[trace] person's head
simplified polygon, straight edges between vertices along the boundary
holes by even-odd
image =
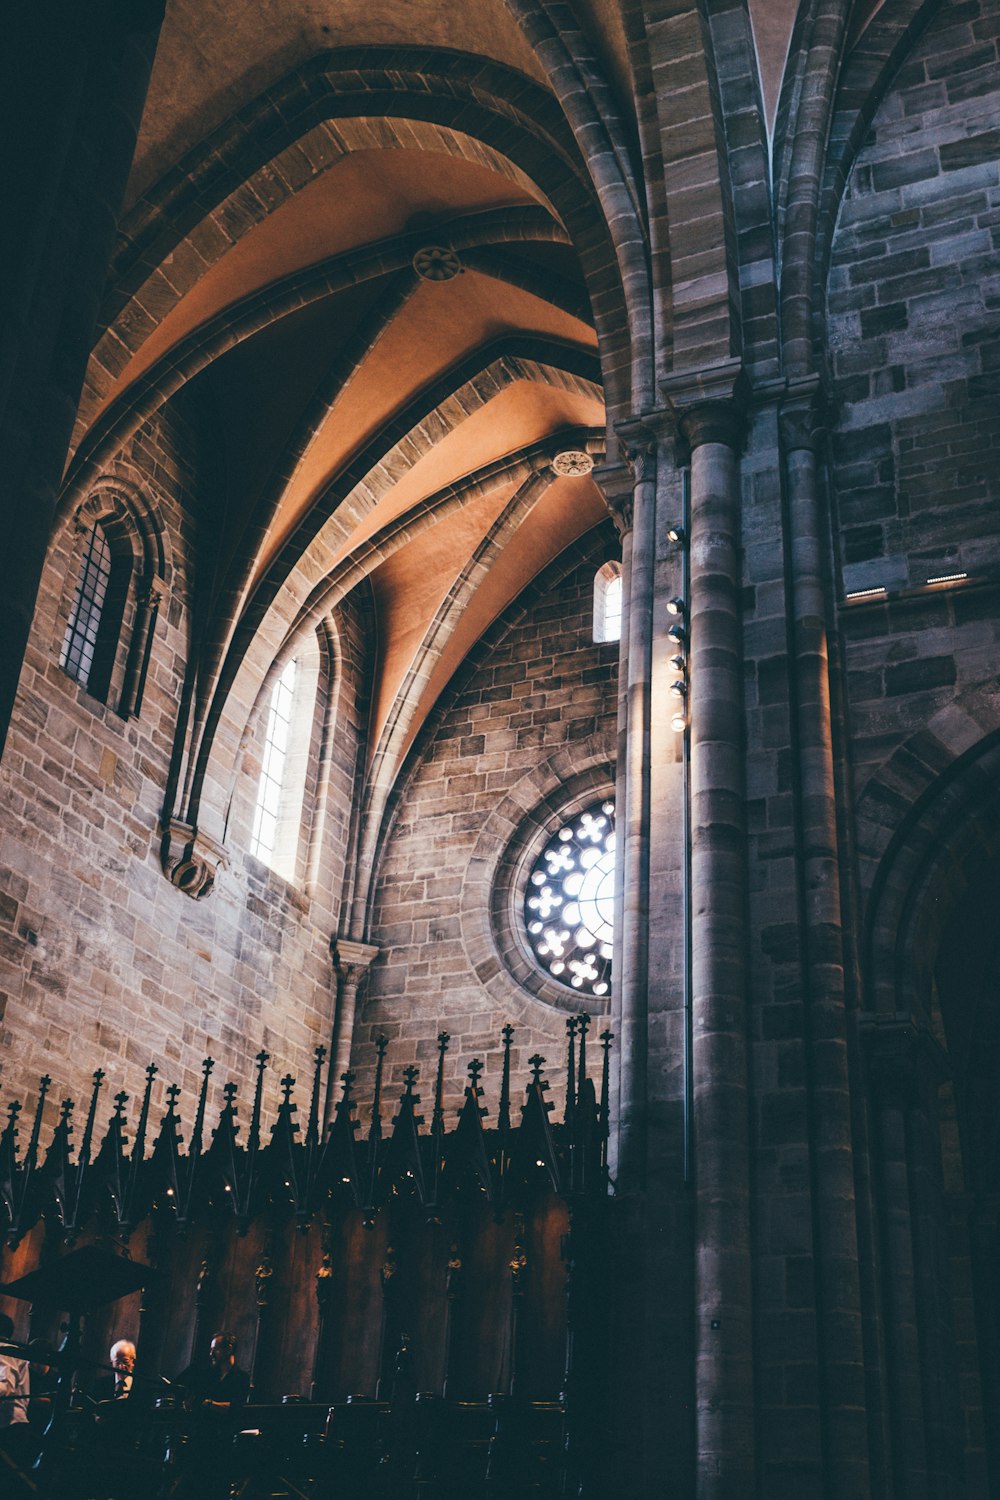
[[[132,1342],[123,1339],[115,1342],[112,1346],[110,1352],[110,1362],[117,1374],[130,1375],[133,1371],[136,1359],[136,1348]]]
[[[0,1312],[0,1341],[5,1341],[12,1340],[14,1335],[14,1324],[12,1318],[6,1313]]]
[[[226,1333],[218,1333],[212,1339],[209,1351],[209,1358],[212,1364],[216,1369],[223,1370],[235,1364],[237,1343],[234,1336]]]

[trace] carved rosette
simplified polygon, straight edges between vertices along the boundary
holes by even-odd
[[[590,474],[594,468],[594,461],[591,455],[582,449],[564,449],[553,456],[551,466],[554,474],[560,477],[582,477]]]
[[[461,273],[462,265],[459,257],[451,247],[437,245],[425,245],[416,252],[412,259],[413,269],[420,279],[429,282],[444,282],[452,279]]]
[[[185,894],[196,900],[202,899],[211,893],[218,875],[228,866],[228,856],[223,846],[201,832],[194,826],[172,818],[164,827],[162,850],[162,862],[164,871],[171,883]]]

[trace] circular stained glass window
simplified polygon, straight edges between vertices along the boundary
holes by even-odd
[[[610,992],[614,912],[615,802],[607,800],[587,808],[562,826],[547,842],[530,873],[524,901],[524,921],[529,943],[536,960],[549,975],[576,992],[603,998]]]

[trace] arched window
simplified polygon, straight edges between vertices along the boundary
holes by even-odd
[[[98,520],[93,524],[86,541],[81,569],[60,656],[60,666],[92,696],[102,702],[107,702],[132,571],[132,552]]]
[[[594,615],[593,638],[596,643],[614,642],[620,640],[622,608],[622,577],[620,564],[616,562],[607,562],[595,574],[594,589]]]
[[[93,699],[112,706],[126,720],[140,713],[166,571],[163,531],[157,512],[143,491],[118,475],[100,479],[86,502],[76,511],[70,534],[80,559],[79,572],[66,571],[67,613],[59,659],[61,669]]]
[[[267,863],[274,863],[279,839],[283,800],[287,803],[288,763],[295,689],[296,663],[294,659],[286,664],[272,691],[267,722],[262,770],[258,790],[250,852]]]
[[[311,820],[306,811],[313,806],[317,737],[322,728],[325,695],[320,693],[320,654],[314,638],[301,641],[296,656],[285,663],[270,693],[250,847],[250,852],[289,882],[298,883],[306,878],[305,858]]]

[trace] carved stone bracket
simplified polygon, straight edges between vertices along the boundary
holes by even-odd
[[[337,974],[343,984],[358,987],[381,950],[377,945],[365,944],[337,937],[331,941],[331,949]]]
[[[598,485],[603,495],[618,533],[623,538],[631,531],[633,523],[633,480],[628,466],[624,463],[597,465],[592,471],[592,477]]]
[[[174,886],[193,899],[202,899],[211,893],[219,873],[229,866],[228,855],[223,846],[201,832],[197,828],[178,819],[171,819],[163,826],[162,861],[165,874]]]
[[[614,424],[619,456],[618,463],[608,462],[594,466],[592,476],[602,492],[619,535],[624,539],[633,528],[634,500],[635,487],[644,483],[655,483],[658,453],[662,443],[675,437],[676,429],[672,413],[666,408],[658,408],[638,416],[621,419]]]
[[[786,451],[801,449],[815,450],[818,439],[823,429],[826,396],[819,375],[813,375],[801,380],[789,382],[783,394],[779,411],[779,424],[782,441]]]
[[[676,420],[679,431],[691,450],[709,443],[721,443],[741,453],[746,433],[746,416],[750,399],[750,389],[741,361],[737,359],[693,371],[679,371],[659,382],[661,390]]]

